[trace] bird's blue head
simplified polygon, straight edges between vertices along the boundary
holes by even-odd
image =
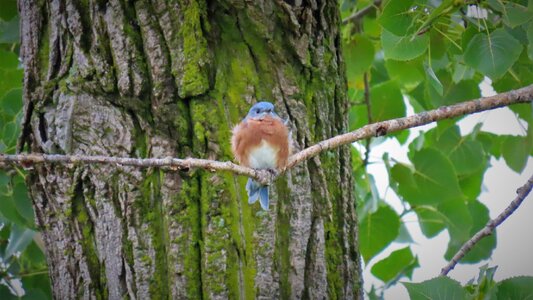
[[[269,116],[280,117],[275,113],[274,109],[274,105],[272,103],[268,102],[259,102],[252,106],[252,107],[248,113],[247,118],[255,118],[253,119],[259,118],[263,118],[266,116],[271,115]]]

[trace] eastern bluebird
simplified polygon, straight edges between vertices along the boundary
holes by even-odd
[[[286,167],[289,154],[290,136],[289,131],[285,123],[274,111],[274,104],[267,102],[257,102],[250,110],[245,118],[233,129],[232,144],[232,151],[237,161],[244,166],[256,169],[270,169],[279,171]],[[261,206],[264,210],[268,210],[269,202],[269,195],[268,186],[263,186],[249,177],[246,188],[250,205],[260,199]]]

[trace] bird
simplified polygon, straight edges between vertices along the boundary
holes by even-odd
[[[255,169],[268,169],[276,173],[282,170],[287,166],[288,158],[290,154],[290,132],[285,121],[274,112],[274,106],[271,102],[262,101],[253,105],[244,119],[233,128],[231,144],[233,154],[240,165]],[[268,186],[261,184],[250,178],[247,180],[246,189],[248,197],[248,203],[253,205],[259,198],[262,209],[268,210],[269,204],[269,193]]]

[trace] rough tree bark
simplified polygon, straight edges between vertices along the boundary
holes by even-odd
[[[251,104],[262,99],[274,102],[280,115],[289,119],[297,150],[347,130],[344,65],[341,53],[339,31],[340,20],[336,1],[242,1],[148,0],[144,1],[102,0],[19,0],[22,30],[21,54],[25,68],[24,87],[25,117],[19,147],[33,152],[144,157],[193,157],[224,160],[232,160],[229,144],[231,127],[244,115]],[[186,172],[105,165],[39,165],[29,173],[28,181],[36,213],[37,224],[42,227],[55,299],[85,298],[138,299],[188,298],[192,299],[257,298],[358,298],[361,294],[361,278],[349,147],[326,152],[296,167],[273,183],[271,211],[261,211],[258,205],[248,206],[244,186],[246,178],[225,172],[211,173],[199,169]]]

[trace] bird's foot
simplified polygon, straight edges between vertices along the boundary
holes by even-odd
[[[277,177],[278,176],[280,172],[278,170],[271,168],[267,169],[267,170],[273,177]]]

